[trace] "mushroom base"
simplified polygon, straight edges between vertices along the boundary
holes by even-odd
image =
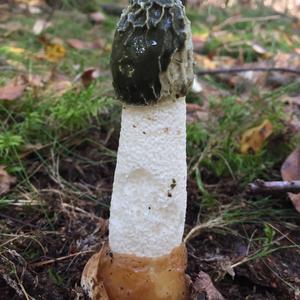
[[[92,300],[184,300],[188,300],[188,290],[185,280],[185,272],[187,261],[187,253],[184,245],[177,247],[168,255],[155,258],[141,257],[137,257],[133,255],[128,255],[112,253],[107,245],[96,254],[89,260],[82,275],[82,286]]]

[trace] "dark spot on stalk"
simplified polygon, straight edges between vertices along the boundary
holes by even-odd
[[[177,184],[175,179],[173,177],[172,182],[170,186],[172,190],[176,187]]]

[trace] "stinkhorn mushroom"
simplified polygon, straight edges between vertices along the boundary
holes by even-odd
[[[187,170],[186,163],[186,112],[185,95],[193,80],[193,59],[190,23],[187,18],[181,0],[130,0],[128,8],[124,10],[118,24],[112,48],[111,63],[114,88],[117,96],[123,103],[121,129],[111,204],[109,228],[109,243],[100,252],[92,257],[86,266],[82,278],[82,285],[92,299],[127,300],[180,300],[187,299],[187,292],[185,284],[186,250],[182,242],[185,219]]]

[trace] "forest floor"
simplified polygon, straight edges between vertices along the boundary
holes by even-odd
[[[17,1],[14,5],[3,0],[0,5],[0,299],[84,299],[80,278],[85,263],[107,238],[107,224],[120,126],[121,104],[115,100],[109,66],[112,39],[118,16],[99,9],[101,1],[76,6],[66,4],[54,10],[39,1],[32,1],[42,6],[24,5],[25,1]],[[226,8],[208,6],[186,10],[192,25],[198,86],[187,97],[188,207],[185,234],[189,256],[188,274],[193,282],[193,299],[222,299],[216,289],[227,299],[281,299],[300,299],[300,196],[283,193],[258,195],[248,192],[248,184],[258,179],[265,180],[300,179],[300,75],[300,19],[263,7],[237,6]],[[198,72],[226,68],[281,68],[275,71],[205,74]]]

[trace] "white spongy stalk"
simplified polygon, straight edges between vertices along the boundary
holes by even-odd
[[[152,106],[135,106],[127,105],[123,106],[121,129],[117,161],[112,198],[109,231],[109,243],[113,252],[127,254],[131,254],[142,257],[156,257],[166,255],[181,244],[184,229],[187,193],[186,188],[187,173],[186,158],[186,109],[185,98],[181,98],[174,101],[165,101]]]

